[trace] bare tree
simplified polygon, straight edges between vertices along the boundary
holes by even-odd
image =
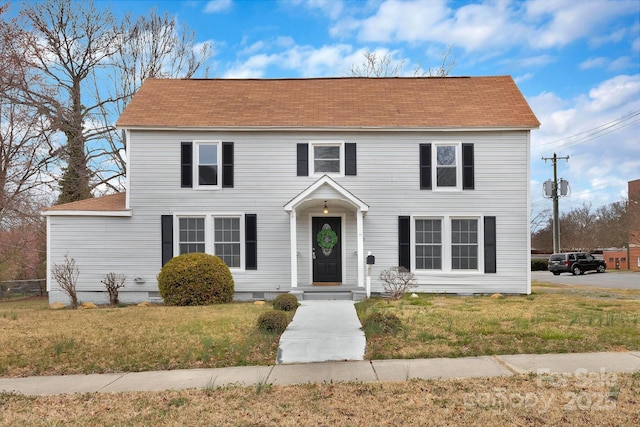
[[[434,68],[429,68],[428,73],[428,77],[445,77],[449,76],[451,71],[455,65],[455,57],[451,57],[453,46],[449,45],[446,50],[441,55],[441,62],[439,66]]]
[[[383,53],[379,53],[367,51],[362,54],[364,58],[362,64],[352,64],[350,75],[353,77],[395,77],[401,75],[407,60],[398,60],[394,59],[392,54],[387,52]],[[419,64],[413,69],[413,77],[445,77],[449,75],[455,64],[455,58],[451,58],[453,46],[451,44],[441,55],[441,62],[438,67],[430,68],[425,72]]]
[[[159,15],[154,9],[134,21],[129,16],[125,17],[118,30],[121,36],[117,49],[111,57],[108,70],[95,70],[102,78],[95,76],[93,90],[95,99],[112,99],[114,102],[100,104],[100,112],[95,118],[101,122],[101,126],[113,130],[104,135],[103,144],[95,146],[90,159],[103,159],[96,171],[100,181],[117,190],[124,188],[121,181],[126,168],[124,132],[119,132],[111,126],[115,118],[120,115],[135,93],[147,78],[191,78],[212,55],[211,43],[207,42],[199,44],[195,43],[195,33],[184,26],[179,27],[176,18],[167,14]]]
[[[28,32],[14,45],[12,58],[28,58],[27,71],[21,79],[12,79],[10,83],[18,90],[11,101],[36,108],[49,124],[50,128],[63,134],[65,139],[61,149],[56,154],[66,162],[59,184],[59,203],[84,199],[92,196],[91,191],[98,186],[106,186],[114,190],[122,190],[121,179],[125,171],[124,144],[122,135],[116,132],[113,123],[146,77],[191,77],[210,55],[210,44],[204,43],[196,50],[193,33],[177,27],[175,19],[166,15],[160,16],[153,12],[134,21],[128,18],[119,23],[107,9],[97,9],[92,1],[78,2],[71,0],[43,0],[38,2],[25,3],[20,15]]]
[[[109,296],[111,306],[117,307],[119,303],[119,289],[124,288],[127,277],[122,274],[118,274],[111,272],[106,275],[104,280],[100,281],[106,286]]]
[[[70,297],[72,309],[77,309],[78,305],[78,300],[76,290],[76,286],[79,275],[79,269],[78,269],[74,258],[69,258],[66,254],[62,264],[54,264],[52,267],[51,272],[54,278],[58,283],[63,291]]]
[[[404,60],[398,61],[393,59],[392,55],[388,53],[380,54],[373,52],[363,52],[363,61],[360,65],[352,64],[350,74],[354,77],[388,77],[397,76],[401,73],[406,61]]]

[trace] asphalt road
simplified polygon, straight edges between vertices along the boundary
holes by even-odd
[[[640,290],[640,272],[617,271],[601,273],[589,272],[582,275],[573,276],[571,273],[563,273],[558,276],[554,276],[551,272],[545,271],[532,271],[532,280],[557,284],[573,285],[590,286],[604,288],[631,289],[635,289]]]

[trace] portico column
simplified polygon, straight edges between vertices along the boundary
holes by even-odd
[[[296,210],[295,206],[290,212],[290,233],[291,267],[291,288],[296,288],[298,283],[297,278],[297,244],[296,246],[297,238],[297,229]]]
[[[365,264],[364,253],[363,225],[363,215],[362,211],[359,207],[356,213],[357,235],[357,269],[358,267],[357,283],[358,287],[364,287],[364,268]]]

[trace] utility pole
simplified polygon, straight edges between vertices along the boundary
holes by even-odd
[[[557,165],[557,160],[561,160],[563,159],[568,161],[569,156],[561,157],[557,157],[555,152],[552,157],[542,157],[543,161],[551,160],[553,164],[553,169],[554,177],[551,185],[546,184],[550,181],[545,182],[544,188],[545,192],[545,196],[553,198],[553,237],[554,253],[560,253],[560,238],[559,215],[559,205],[558,201],[559,197],[558,190]],[[564,196],[567,195],[567,191],[568,185],[567,181],[561,180],[561,188],[560,195]]]

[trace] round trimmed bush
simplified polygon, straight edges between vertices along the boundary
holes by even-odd
[[[234,282],[230,271],[226,264],[218,257],[202,253],[191,253],[180,255],[169,260],[163,267],[158,276],[159,291],[166,305],[185,306],[206,305],[232,302],[234,291]]]
[[[287,293],[285,294],[281,294],[276,297],[273,302],[273,308],[277,310],[286,311],[294,311],[298,308],[299,304],[297,298],[292,294]]]
[[[288,324],[288,318],[286,314],[282,311],[276,310],[268,311],[260,315],[257,322],[259,330],[270,333],[276,333],[280,334],[285,330]]]
[[[363,329],[369,333],[374,334],[380,334],[387,333],[394,334],[400,330],[402,326],[401,320],[393,313],[383,312],[374,312],[365,318],[363,322]]]

